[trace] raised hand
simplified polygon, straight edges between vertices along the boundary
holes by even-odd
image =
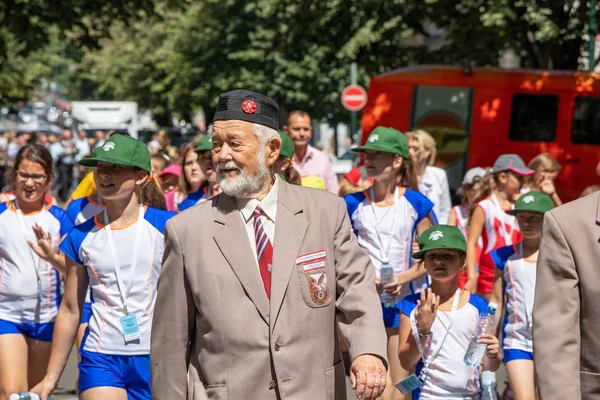
[[[420,292],[420,298],[417,302],[417,308],[415,316],[419,333],[426,335],[430,333],[431,326],[435,320],[437,311],[440,301],[440,297],[434,294],[430,288],[427,289]]]
[[[55,255],[55,253],[52,241],[52,236],[50,233],[46,233],[42,227],[37,224],[35,224],[32,229],[36,237],[36,244],[31,241],[27,241],[29,245],[36,254],[42,259],[49,262],[52,260]]]

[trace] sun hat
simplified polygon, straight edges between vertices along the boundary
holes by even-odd
[[[211,138],[209,134],[205,134],[198,142],[198,143],[195,150],[197,152],[211,151],[212,149],[212,142]]]
[[[282,156],[288,159],[292,159],[294,155],[294,144],[292,140],[285,132],[279,131],[279,133],[282,142],[280,152],[280,156]]]
[[[476,183],[477,183],[477,179],[478,177],[480,181],[486,173],[486,169],[479,167],[475,167],[468,170],[464,176],[462,183],[462,185],[472,185]]]
[[[359,153],[368,150],[387,152],[399,155],[406,159],[409,157],[408,150],[408,142],[406,136],[401,132],[392,128],[378,126],[372,131],[364,145],[350,150],[353,152]]]
[[[531,191],[527,193],[520,196],[515,203],[514,209],[505,211],[511,215],[515,215],[522,211],[536,212],[540,213],[544,213],[554,208],[554,204],[551,198],[547,194],[540,192]]]
[[[508,171],[512,172],[519,175],[533,175],[535,171],[527,167],[521,157],[516,154],[504,154],[500,156],[495,162],[492,169],[492,173],[496,173]]]
[[[139,140],[131,137],[119,134],[113,134],[105,141],[103,145],[95,148],[91,157],[86,157],[79,161],[80,165],[88,167],[96,167],[98,162],[102,162],[139,168],[149,173],[151,172],[151,155],[145,144]]]
[[[457,226],[443,225],[434,225],[423,232],[419,237],[418,243],[420,250],[412,255],[412,258],[417,259],[422,259],[427,251],[439,249],[444,249],[459,250],[466,253],[466,238]]]
[[[362,176],[361,169],[357,167],[353,167],[349,172],[344,175],[344,178],[350,183],[354,185],[358,184]]]
[[[182,171],[182,167],[178,164],[174,164],[167,166],[159,175],[160,179],[167,175],[173,175],[178,177],[181,176]]]
[[[326,185],[323,179],[317,176],[306,176],[301,178],[301,186],[313,188],[326,190]]]

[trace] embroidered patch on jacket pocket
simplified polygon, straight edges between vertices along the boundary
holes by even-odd
[[[324,272],[311,275],[307,275],[306,278],[308,281],[311,298],[315,304],[320,305],[324,304],[328,300],[328,296],[329,292],[328,287],[327,276],[325,272]]]

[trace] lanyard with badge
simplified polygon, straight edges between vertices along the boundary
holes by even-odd
[[[123,307],[123,311],[125,315],[120,317],[121,327],[125,342],[130,342],[140,339],[141,336],[136,314],[134,313],[129,313],[126,300],[131,292],[135,278],[135,272],[137,265],[137,254],[138,254],[142,222],[144,215],[144,205],[140,204],[131,264],[131,281],[126,291],[125,286],[121,272],[121,265],[119,261],[112,234],[106,209],[104,210],[105,228],[110,251],[112,256],[118,289]]]
[[[372,186],[369,190],[371,199],[370,203],[375,223],[374,228],[377,238],[380,244],[379,248],[382,264],[381,268],[389,267],[389,254],[393,240],[394,230],[396,224],[397,204],[397,199],[399,195],[399,190],[397,186],[394,193],[393,206],[392,222],[388,239],[387,246],[384,244],[379,227],[380,226],[380,222],[377,217],[374,192]]]
[[[446,339],[449,334],[454,321],[456,311],[457,311],[460,298],[460,288],[458,288],[454,294],[450,316],[449,324],[442,338],[438,347],[435,351],[432,351],[424,362],[423,367],[418,377],[418,379],[414,373],[407,378],[397,383],[395,386],[404,394],[408,393],[421,387],[426,377],[426,375],[433,361],[437,356],[441,350]],[[421,354],[423,354],[423,350],[418,332],[415,315],[416,309],[410,314],[410,318],[412,333],[418,349]]]
[[[43,290],[42,283],[38,267],[40,262],[40,260],[36,255],[33,249],[29,248],[29,252],[31,256],[33,262],[33,266],[36,274],[37,282],[38,294],[38,298],[40,302],[43,300]],[[26,222],[18,201],[15,197],[14,201],[16,209],[17,218],[24,231],[25,234],[33,230],[32,226],[29,226]],[[43,204],[41,212],[43,216],[46,210],[45,204]]]

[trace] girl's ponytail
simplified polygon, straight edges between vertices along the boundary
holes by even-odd
[[[163,193],[159,187],[155,179],[150,174],[149,181],[145,184],[141,190],[140,199],[142,202],[150,207],[163,210],[167,210],[167,205]]]
[[[401,167],[398,172],[398,186],[402,187],[406,187],[415,191],[419,192],[418,186],[418,182],[415,169],[412,161],[409,157],[408,159],[403,158]]]
[[[285,170],[284,174],[283,174],[287,182],[294,185],[301,185],[301,179],[300,175],[297,171],[292,165],[290,162],[290,166]]]
[[[496,176],[489,172],[482,177],[478,193],[474,197],[473,203],[470,208],[469,213],[469,221],[478,203],[491,195],[495,185]]]

